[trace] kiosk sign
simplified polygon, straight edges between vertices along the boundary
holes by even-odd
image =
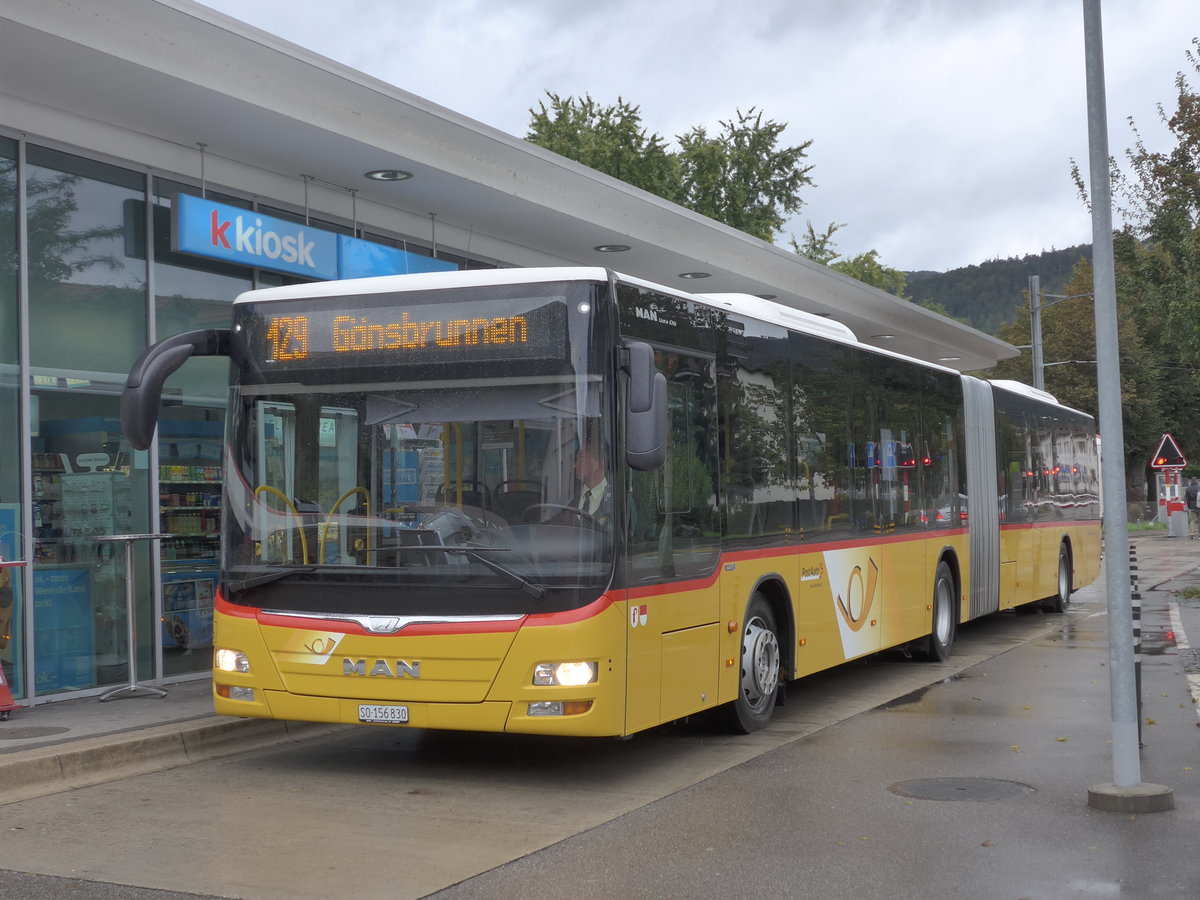
[[[174,219],[172,233],[174,250],[242,265],[265,268],[297,275],[326,280],[337,278],[337,236],[333,233],[186,194],[178,194],[172,208]]]

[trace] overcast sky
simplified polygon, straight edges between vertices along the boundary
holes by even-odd
[[[741,0],[435,0],[204,0],[205,5],[518,137],[525,136],[532,108],[549,91],[612,103],[619,97],[640,106],[646,128],[670,139],[697,124],[716,130],[719,122],[753,106],[789,126],[780,140],[791,145],[812,139],[809,155],[815,185],[804,193],[806,204],[788,229],[799,238],[809,220],[819,230],[832,221],[846,224],[836,237],[837,248],[846,256],[876,248],[885,264],[904,270],[945,269],[1091,242],[1091,223],[1070,179],[1070,159],[1088,166],[1082,8],[1081,0]],[[1174,107],[1176,73],[1189,70],[1185,54],[1200,31],[1200,0],[1109,0],[1102,4],[1110,152],[1119,158],[1134,141],[1126,121],[1132,116],[1151,150],[1172,145],[1156,106]]]

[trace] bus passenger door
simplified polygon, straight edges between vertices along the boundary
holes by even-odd
[[[648,473],[624,469],[628,480],[627,548],[628,626],[627,731],[632,731],[669,721],[715,705],[719,654],[719,594],[713,574],[719,560],[720,541],[716,499],[716,413],[714,360],[658,350],[655,364],[668,380],[669,419],[667,460],[662,468]]]
[[[869,355],[853,349],[846,355],[838,395],[842,400],[846,443],[835,450],[837,467],[833,473],[839,512],[831,518],[824,561],[828,576],[842,660],[850,660],[880,650],[889,576],[883,555],[883,538],[888,525],[881,496],[885,452],[881,438],[883,417],[879,393],[875,385],[877,361]]]

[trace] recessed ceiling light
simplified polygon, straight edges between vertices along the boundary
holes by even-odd
[[[886,333],[878,334],[871,335],[871,339],[882,340],[887,340],[896,338],[894,334]]]
[[[615,252],[622,252],[630,250],[630,246],[621,244],[602,244],[594,247],[593,249],[598,252],[610,253]]]
[[[685,279],[699,279],[711,277],[711,273],[703,272],[686,272],[680,274],[678,277]]]
[[[962,360],[960,356],[943,356],[938,358],[941,362],[958,361]]]
[[[380,169],[366,172],[365,177],[369,179],[384,182],[396,182],[410,179],[414,176],[412,173],[404,170],[394,169]]]

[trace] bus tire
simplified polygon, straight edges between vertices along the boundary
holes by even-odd
[[[1058,560],[1057,593],[1043,602],[1044,611],[1061,614],[1065,612],[1069,606],[1072,592],[1072,577],[1070,553],[1065,540],[1060,546]]]
[[[731,732],[748,734],[760,730],[767,725],[773,714],[780,682],[780,668],[781,658],[777,626],[770,605],[761,593],[756,592],[750,599],[746,609],[740,648],[738,697],[721,710],[723,723]]]
[[[942,662],[948,659],[956,634],[955,599],[956,593],[954,577],[948,562],[943,561],[939,562],[936,572],[931,604],[932,608],[931,631],[927,639],[926,657],[929,661]]]

